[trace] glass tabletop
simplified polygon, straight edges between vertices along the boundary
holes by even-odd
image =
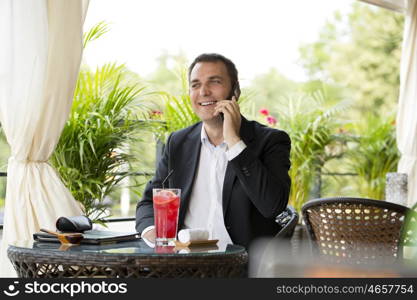
[[[31,240],[21,240],[10,243],[10,246],[29,251],[41,251],[54,252],[61,255],[65,253],[72,254],[85,254],[112,256],[114,255],[121,256],[205,256],[228,255],[240,254],[246,252],[244,246],[229,244],[223,244],[219,243],[213,246],[199,247],[187,247],[187,248],[171,246],[161,246],[153,248],[149,246],[141,239],[108,244],[94,245],[83,244],[79,245],[61,245],[60,243],[50,242],[42,242]]]

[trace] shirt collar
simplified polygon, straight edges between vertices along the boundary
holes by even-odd
[[[202,126],[201,133],[201,141],[203,144],[207,142],[209,142],[209,140],[203,124]]]
[[[208,137],[203,124],[202,126],[201,133],[201,142],[203,145],[215,147],[210,141]],[[219,147],[223,147],[227,145],[226,144],[224,140],[219,146]]]

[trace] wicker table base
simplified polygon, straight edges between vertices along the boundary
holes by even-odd
[[[126,278],[214,278],[242,277],[246,276],[248,258],[247,253],[243,247],[233,245],[233,251],[209,253],[166,255],[162,254],[158,255],[142,253],[136,255],[120,253],[108,255],[102,253],[75,251],[69,251],[48,250],[11,246],[8,250],[8,256],[17,272],[19,277],[34,278],[53,278],[70,277],[79,278],[83,277]]]

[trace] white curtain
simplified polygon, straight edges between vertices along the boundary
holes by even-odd
[[[0,0],[0,119],[1,125],[11,149],[11,156],[8,163],[8,171],[3,236],[1,248],[0,267],[1,277],[16,275],[6,255],[8,244],[16,240],[32,239],[32,234],[42,227],[54,229],[56,219],[60,216],[82,215],[82,209],[63,184],[56,172],[47,162],[53,152],[69,114],[82,54],[82,28],[89,0]]]
[[[398,168],[398,172],[408,174],[408,206],[414,205],[417,201],[417,0],[409,0],[407,6],[404,32],[404,36],[401,61],[400,82],[400,89],[399,104],[396,123],[397,129],[397,141],[398,147],[401,153],[401,157]]]

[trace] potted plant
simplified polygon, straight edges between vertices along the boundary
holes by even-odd
[[[386,180],[386,174],[389,172],[395,172],[400,158],[400,154],[396,144],[394,117],[388,118],[383,118],[373,115],[369,115],[360,122],[354,124],[352,130],[356,131],[358,136],[350,148],[347,154],[350,170],[358,175],[356,183],[358,191],[362,197],[374,199],[384,199],[384,195]]]
[[[104,216],[105,208],[103,204],[104,198],[110,194],[124,177],[129,176],[128,172],[118,172],[132,160],[132,156],[127,153],[126,147],[138,137],[139,129],[144,125],[137,120],[138,113],[144,109],[143,98],[145,96],[144,87],[140,86],[137,80],[133,80],[130,71],[123,65],[111,63],[98,68],[94,71],[85,66],[81,68],[75,91],[71,112],[51,160],[52,165],[57,169],[64,183],[73,195],[83,206],[85,215],[98,222]],[[98,23],[86,36],[85,44],[103,34],[106,30],[105,23]]]

